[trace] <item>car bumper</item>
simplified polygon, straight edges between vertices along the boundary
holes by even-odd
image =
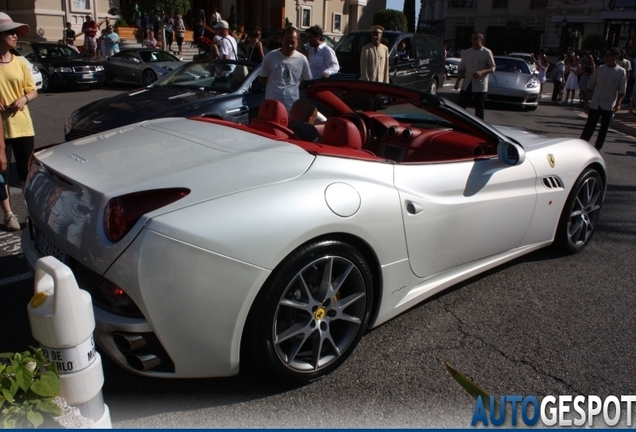
[[[489,88],[486,97],[487,102],[497,103],[527,107],[534,107],[538,106],[539,98],[540,100],[539,90],[528,92],[506,89],[495,89]]]
[[[102,72],[88,72],[86,73],[57,73],[51,76],[50,83],[51,85],[63,87],[76,87],[98,85],[104,84],[105,74]]]

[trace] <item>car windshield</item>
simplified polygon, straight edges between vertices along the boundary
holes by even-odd
[[[231,92],[236,90],[241,87],[253,70],[255,66],[221,61],[210,61],[208,62],[199,62],[189,63],[182,67],[170,73],[155,83],[155,86],[162,87],[182,87],[208,91],[216,91]]]
[[[508,58],[499,58],[495,57],[496,72],[517,73],[529,74],[531,73],[527,64],[524,60],[520,60]]]
[[[354,90],[335,91],[334,94],[344,102],[348,107],[357,112],[374,111],[388,116],[400,121],[402,123],[408,123],[415,127],[420,127],[425,128],[432,125],[452,128],[452,123],[434,114],[430,111],[414,104],[408,100],[380,94],[373,94],[366,92]]]
[[[357,32],[345,35],[336,45],[335,50],[336,52],[347,53],[360,53],[364,46],[371,42],[371,32]],[[393,46],[396,38],[398,34],[392,33],[384,35],[381,42],[389,47],[389,48]]]
[[[180,60],[176,57],[163,50],[150,50],[148,51],[140,51],[139,56],[144,63],[167,62],[179,62]]]
[[[73,50],[63,45],[49,45],[45,46],[39,46],[35,47],[39,57],[43,59],[62,58],[82,58],[82,56]]]

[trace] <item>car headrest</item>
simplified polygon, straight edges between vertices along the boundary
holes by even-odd
[[[348,120],[336,117],[331,117],[326,120],[323,135],[323,143],[336,146],[353,148],[358,150],[362,148],[362,140],[360,132],[354,124]]]
[[[289,120],[287,110],[285,106],[279,101],[272,99],[265,99],[262,104],[259,110],[257,118],[260,120],[273,122],[283,126],[288,127]]]

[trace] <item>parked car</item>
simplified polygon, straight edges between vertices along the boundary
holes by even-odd
[[[38,90],[42,90],[42,75],[37,66],[33,64],[20,53],[16,50],[12,48],[10,51],[11,53],[25,63],[28,67],[32,75],[35,85]]]
[[[538,74],[538,69],[537,69],[533,55],[529,53],[514,52],[507,55],[510,57],[514,57],[523,59],[528,65],[529,68],[533,74]]]
[[[264,98],[264,88],[258,80],[260,65],[242,61],[222,60],[185,63],[179,68],[164,76],[150,86],[96,101],[82,107],[71,114],[65,123],[65,138],[69,140],[101,132],[135,122],[164,117],[189,117],[212,116],[240,123],[246,123],[255,116]]]
[[[95,60],[104,67],[107,83],[114,83],[133,84],[146,86],[151,84],[166,74],[181,66],[185,63],[175,56],[163,50],[158,49],[140,48],[125,49],[111,56],[96,58]]]
[[[445,57],[446,69],[446,77],[449,78],[456,78],[458,75],[458,68],[462,58],[448,57],[446,59]]]
[[[529,110],[536,110],[540,99],[540,84],[537,78],[530,70],[526,62],[519,58],[499,56],[494,56],[496,67],[495,73],[489,74],[488,91],[485,97],[487,101],[519,106]]]
[[[151,377],[189,378],[233,375],[246,368],[283,380],[312,381],[332,372],[351,354],[367,329],[377,327],[444,289],[531,252],[553,244],[569,254],[582,251],[591,240],[597,224],[607,184],[606,166],[599,151],[582,139],[549,137],[510,127],[493,127],[436,95],[394,85],[360,81],[328,79],[309,82],[304,94],[331,113],[318,127],[322,144],[295,139],[282,103],[265,99],[257,117],[247,126],[209,118],[163,118],[133,124],[35,152],[24,193],[31,222],[20,238],[24,255],[31,265],[44,254],[56,257],[73,271],[80,287],[91,294],[96,322],[94,337],[104,353],[127,370]]]
[[[445,66],[443,42],[441,38],[431,35],[415,33],[404,33],[393,31],[385,31],[383,35],[383,43],[389,47],[389,71],[391,83],[429,92],[435,94],[438,88],[443,85],[445,76]],[[371,42],[371,31],[353,31],[342,37],[336,45],[335,50],[341,69],[342,76],[350,76],[357,79],[360,75],[360,54],[363,46]],[[401,42],[406,42],[406,55],[398,55],[398,47]]]
[[[17,51],[38,67],[42,75],[42,91],[47,91],[53,88],[74,88],[81,87],[100,88],[104,81],[104,67],[91,60],[87,60],[66,45],[50,42],[33,42],[17,41]]]

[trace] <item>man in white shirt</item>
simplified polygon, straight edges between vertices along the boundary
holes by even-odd
[[[479,32],[475,32],[472,36],[472,48],[465,51],[458,68],[458,76],[454,88],[458,90],[460,81],[464,79],[460,93],[458,105],[465,109],[472,96],[475,102],[475,115],[480,118],[484,119],[485,108],[484,99],[488,89],[488,75],[495,70],[494,58],[492,52],[483,46],[483,33]]]
[[[217,33],[221,38],[219,45],[219,51],[221,59],[237,60],[237,43],[235,39],[229,33],[229,26],[226,20],[222,20],[217,23],[213,27]]]
[[[308,45],[308,59],[312,75],[314,79],[323,77],[328,79],[330,75],[337,73],[340,69],[339,63],[334,50],[325,43],[322,29],[319,25],[315,25],[306,30]]]
[[[621,103],[626,91],[626,73],[625,69],[617,64],[619,53],[618,47],[605,50],[605,64],[596,68],[589,83],[587,88],[588,96],[591,100],[587,120],[580,138],[587,141],[591,139],[599,119],[601,119],[601,124],[595,145],[596,148],[600,150],[604,143],[614,112],[621,108]]]
[[[212,10],[209,23],[210,23],[210,26],[212,26],[217,23],[222,21],[222,18],[216,7],[213,7]]]
[[[266,99],[274,99],[283,103],[289,112],[294,102],[299,99],[300,93],[299,86],[303,81],[312,79],[312,77],[307,58],[296,50],[299,42],[299,30],[293,27],[289,27],[284,30],[282,41],[281,48],[269,52],[264,58],[259,79],[262,84],[266,86]]]

